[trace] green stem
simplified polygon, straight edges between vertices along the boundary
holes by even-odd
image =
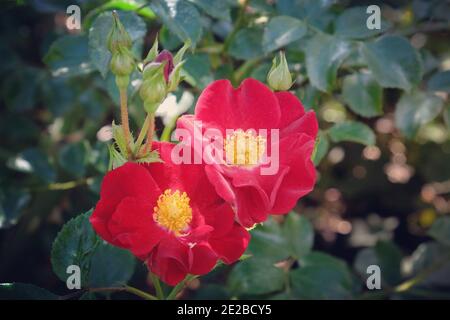
[[[165,299],[163,290],[162,290],[160,282],[158,277],[152,273],[150,273],[150,276],[154,287],[157,295],[157,297],[159,300],[163,300]]]
[[[449,262],[449,256],[447,256],[443,259],[438,261],[432,265],[428,268],[419,273],[414,277],[413,278],[406,281],[395,287],[393,291],[397,293],[408,291],[421,282],[429,277],[431,274],[440,269]]]
[[[187,275],[186,278],[176,285],[169,294],[166,299],[169,300],[173,300],[175,299],[177,294],[182,290],[187,283],[198,277],[197,275]]]
[[[155,130],[155,114],[153,113],[148,113],[149,121],[149,127],[147,131],[147,139],[139,154],[139,156],[144,157],[147,153],[151,151],[152,144],[154,132]]]
[[[169,142],[171,137],[171,134],[176,125],[177,117],[173,118],[164,129],[161,135],[161,136],[160,140]]]
[[[158,298],[148,293],[133,287],[127,286],[125,286],[125,291],[133,294],[142,298],[146,300],[158,300]]]
[[[90,292],[117,292],[124,291],[133,294],[142,298],[146,300],[158,300],[158,298],[148,293],[136,288],[127,285],[123,287],[116,287],[96,288],[92,288],[87,290]]]
[[[119,88],[120,100],[121,125],[124,133],[124,137],[125,139],[128,156],[128,159],[133,156],[131,148],[131,134],[129,124],[129,119],[127,101],[127,92],[126,88]]]
[[[151,116],[147,112],[147,115],[144,122],[141,130],[135,144],[134,153],[137,154],[146,136],[149,126]]]

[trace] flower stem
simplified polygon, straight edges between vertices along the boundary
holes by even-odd
[[[132,153],[132,151],[130,145],[131,134],[129,124],[129,118],[127,104],[127,93],[126,88],[121,88],[119,89],[120,97],[120,102],[121,120],[122,128],[124,132],[125,141],[128,154],[128,157],[131,157]]]
[[[174,287],[167,297],[166,300],[173,300],[175,299],[177,294],[183,289],[185,285],[194,279],[198,277],[197,275],[187,275],[184,280],[183,280]]]
[[[171,134],[176,124],[177,118],[176,116],[175,118],[168,123],[165,127],[161,135],[160,141],[165,141],[169,142],[171,139]]]
[[[157,295],[158,299],[163,300],[165,299],[163,291],[161,287],[160,281],[159,280],[157,276],[152,273],[150,273],[150,276]]]
[[[96,288],[91,288],[87,290],[90,292],[115,292],[124,291],[133,294],[142,298],[146,300],[158,300],[158,298],[148,293],[136,288],[129,286],[126,286],[122,287],[116,287]]]
[[[142,298],[146,300],[158,300],[158,298],[148,293],[133,287],[127,286],[125,286],[126,291]]]
[[[154,113],[148,113],[149,121],[149,127],[147,133],[147,139],[145,144],[140,155],[141,156],[143,156],[151,150],[153,138],[155,127],[155,117]]]
[[[148,128],[149,128],[150,118],[150,114],[147,113],[147,115],[144,122],[138,137],[135,144],[135,148],[134,152],[137,154],[147,134]]]

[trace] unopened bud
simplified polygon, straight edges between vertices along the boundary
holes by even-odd
[[[184,63],[184,61],[181,61],[183,62],[177,64],[171,74],[169,78],[168,89],[169,92],[175,91],[177,88],[182,79],[181,74],[181,70]]]
[[[169,80],[169,77],[174,68],[173,58],[172,54],[168,51],[167,50],[163,50],[162,52],[158,54],[154,61],[158,63],[160,63],[165,62],[164,71],[164,77],[166,82],[170,81]]]
[[[129,75],[133,72],[135,65],[134,59],[131,53],[128,49],[124,48],[126,49],[120,49],[114,53],[113,53],[110,64],[110,68],[113,74],[117,76],[124,76]]]
[[[280,51],[280,57],[278,62],[276,57],[273,59],[272,66],[267,76],[267,81],[269,85],[273,90],[280,91],[284,91],[289,90],[293,83],[291,74],[290,74],[288,66],[284,53]]]
[[[167,85],[164,76],[163,70],[165,66],[165,63],[152,63],[147,65],[144,69],[143,80],[139,91],[141,98],[143,101],[145,110],[150,113],[154,113],[159,105],[165,98],[167,94]]]
[[[123,47],[127,48],[131,48],[132,42],[131,38],[120,21],[116,11],[113,11],[113,22],[112,27],[109,33],[107,42],[109,51],[113,53]]]

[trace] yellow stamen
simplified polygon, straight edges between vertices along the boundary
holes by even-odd
[[[158,224],[178,236],[182,234],[187,228],[192,219],[192,209],[189,203],[190,199],[185,192],[181,193],[177,190],[173,193],[171,189],[167,189],[159,197],[157,201],[157,205],[154,209],[153,218]]]
[[[239,129],[228,135],[227,136],[224,143],[224,148],[226,160],[226,163],[233,165],[256,165],[263,155],[265,151],[266,145],[266,139],[261,136],[253,134],[252,132],[245,132],[241,129]]]

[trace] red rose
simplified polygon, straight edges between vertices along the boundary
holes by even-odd
[[[269,214],[285,214],[295,206],[298,199],[310,192],[315,184],[315,170],[311,157],[318,129],[317,119],[313,111],[305,112],[301,102],[290,92],[273,92],[262,83],[254,79],[245,79],[238,89],[234,89],[228,80],[218,80],[209,85],[202,93],[198,100],[195,110],[195,115],[187,115],[180,118],[177,124],[178,128],[188,129],[194,138],[198,140],[194,134],[194,121],[201,121],[203,133],[210,128],[218,129],[224,138],[222,149],[223,157],[220,161],[204,166],[209,179],[221,197],[231,204],[236,212],[237,220],[246,228],[266,220]],[[279,151],[278,170],[273,174],[261,174],[261,169],[269,166],[262,163],[262,155],[267,149],[267,155],[272,155],[272,149]],[[271,135],[270,129],[278,129],[279,137],[278,142]],[[259,136],[259,129],[267,129],[267,137]],[[226,129],[237,130],[231,135],[227,136]],[[208,140],[202,135],[202,145]],[[255,132],[246,131],[250,129]]]
[[[231,263],[237,260],[246,249],[250,236],[244,228],[234,222],[234,214],[230,206],[219,197],[206,177],[203,167],[198,165],[174,165],[171,161],[172,144],[155,142],[152,148],[159,151],[163,163],[153,163],[146,165],[127,163],[120,167],[109,172],[105,177],[102,183],[100,199],[90,219],[93,228],[101,237],[112,244],[129,250],[138,257],[145,260],[150,270],[171,286],[177,284],[188,274],[206,274],[216,265],[218,259],[222,259],[225,263]]]

